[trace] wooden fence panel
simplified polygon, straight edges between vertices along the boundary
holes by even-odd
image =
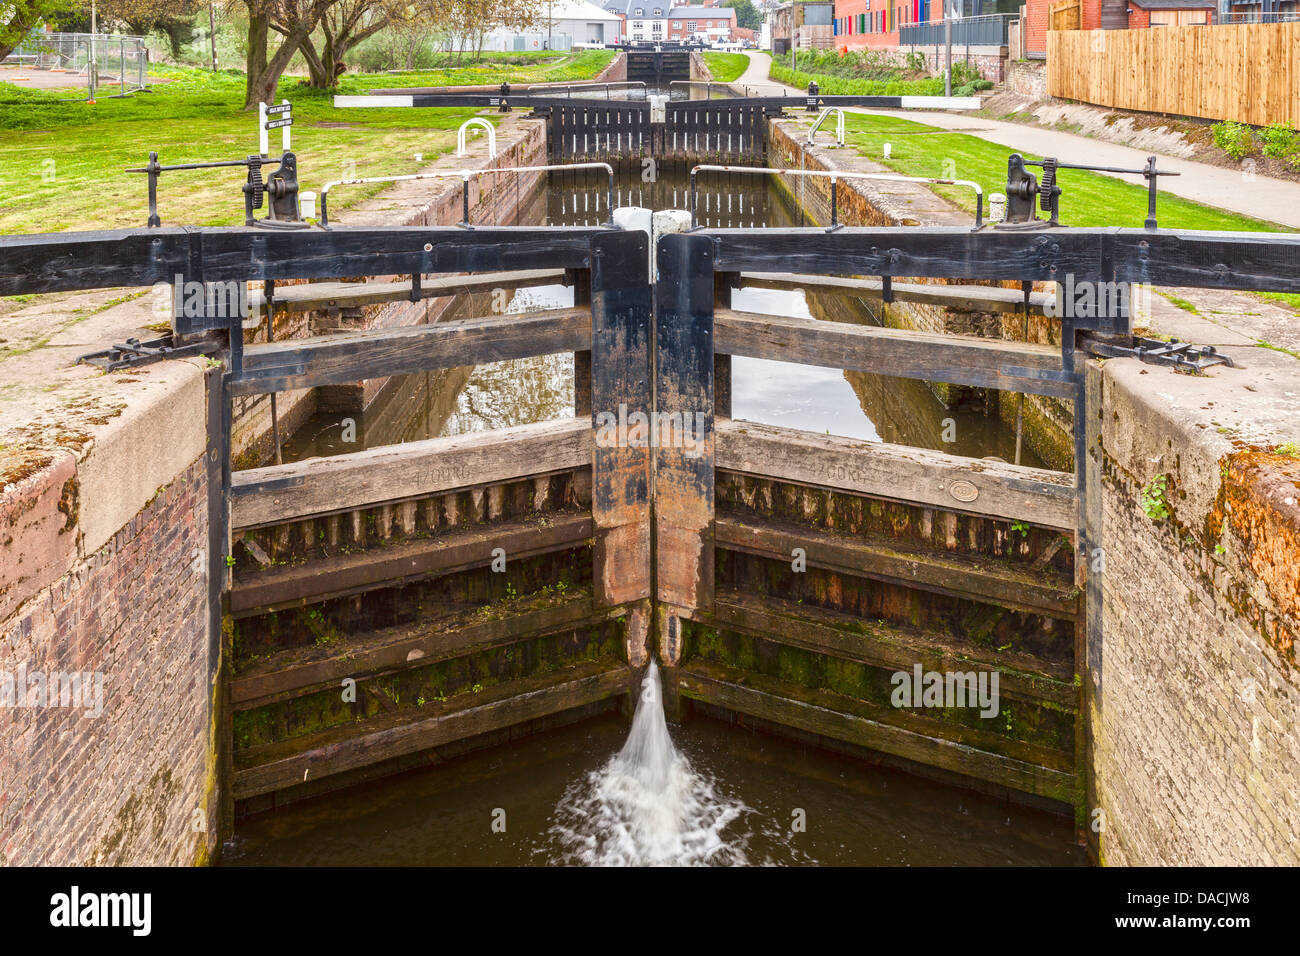
[[[1116,108],[1204,118],[1242,121],[1260,126],[1278,122],[1300,128],[1300,23],[1288,23],[1166,27],[1130,30],[1053,30],[1048,33],[1048,93],[1052,96]]]

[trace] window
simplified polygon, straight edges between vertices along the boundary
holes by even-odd
[[[644,8],[635,8],[635,16],[639,18],[644,16]]]
[[[652,33],[656,35],[661,35],[663,32],[663,21],[657,20],[652,23]]]
[[[693,33],[697,28],[697,21],[687,21],[687,29]]]
[[[662,8],[654,8],[653,13],[654,17],[662,17]]]

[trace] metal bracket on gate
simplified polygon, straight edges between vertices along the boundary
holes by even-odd
[[[128,338],[125,343],[115,345],[105,350],[89,353],[78,358],[78,363],[93,364],[109,372],[124,368],[144,366],[165,359],[193,357],[214,353],[223,348],[219,342],[203,341],[176,347],[172,334],[159,339],[142,342],[136,338]]]
[[[1131,345],[1122,345],[1088,336],[1080,339],[1080,347],[1089,354],[1101,358],[1136,358],[1147,364],[1166,366],[1185,374],[1198,374],[1211,367],[1220,365],[1235,367],[1234,361],[1227,355],[1220,353],[1212,346],[1200,346],[1174,340],[1168,342],[1141,337],[1133,337]]]

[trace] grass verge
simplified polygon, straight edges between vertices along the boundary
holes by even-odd
[[[972,180],[980,184],[986,195],[1005,191],[1007,159],[1013,150],[1006,146],[892,116],[848,115],[846,141],[862,154],[904,175]],[[1147,208],[1146,186],[1087,171],[1059,170],[1057,180],[1062,189],[1060,218],[1063,224],[1080,227],[1123,226],[1142,227]],[[1252,231],[1290,231],[1286,227],[1211,207],[1165,193],[1158,198],[1157,217],[1162,228],[1197,230]],[[976,198],[968,188],[936,186],[934,191],[973,213]],[[883,144],[891,143],[891,158],[883,159]],[[1040,159],[1036,155],[1024,153],[1026,159]]]

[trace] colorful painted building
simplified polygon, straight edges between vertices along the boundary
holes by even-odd
[[[833,24],[834,44],[836,49],[847,51],[867,49],[893,49],[899,46],[899,27],[916,23],[942,20],[943,0],[844,0],[836,0]]]

